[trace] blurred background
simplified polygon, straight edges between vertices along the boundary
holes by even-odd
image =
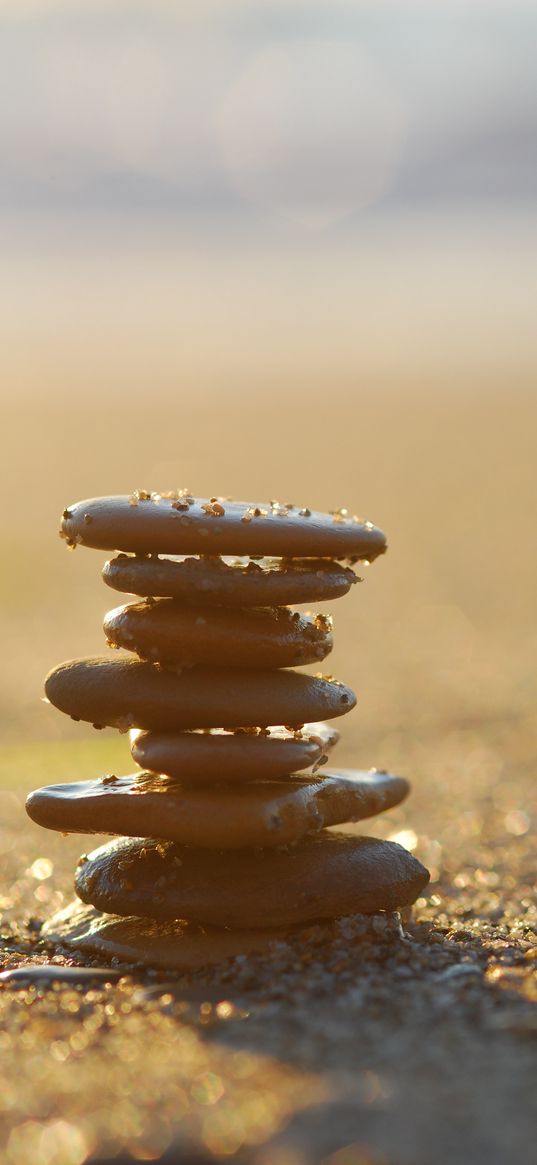
[[[431,885],[415,906],[421,939],[400,965],[349,944],[349,964],[330,963],[330,979],[307,977],[304,997],[276,962],[274,989],[242,1013],[228,1047],[255,1049],[249,1072],[216,1056],[214,1015],[195,1044],[188,1010],[168,1014],[171,995],[162,996],[164,1026],[156,1027],[156,995],[103,1008],[103,1027],[71,991],[60,1021],[41,995],[6,996],[0,1112],[15,1123],[7,1148],[8,1165],[74,1165],[95,1149],[108,1159],[126,1145],[155,1160],[191,1110],[208,1153],[228,1160],[250,1127],[257,1142],[302,1105],[338,1096],[338,1107],[317,1110],[256,1160],[297,1162],[310,1138],[319,1159],[328,1129],[357,1141],[324,1162],[529,1160],[530,1017],[520,1017],[535,919],[535,863],[530,824],[536,813],[536,533],[537,9],[526,0],[0,0],[0,353],[2,405],[0,611],[0,873],[1,953],[9,950],[11,918],[26,945],[44,916],[69,902],[77,857],[96,840],[40,830],[23,814],[24,793],[40,785],[133,770],[126,737],[72,722],[41,700],[45,672],[66,658],[105,651],[102,614],[124,600],[99,580],[105,554],[80,548],[72,555],[57,535],[63,507],[94,495],[187,487],[198,495],[287,502],[324,510],[345,506],[385,529],[390,548],[345,599],[333,604],[336,647],[324,666],[358,691],[358,707],[343,721],[334,764],[384,767],[411,777],[412,797],[379,819],[346,828],[390,838],[415,851],[431,871]],[[222,1086],[223,1102],[212,1104],[210,1080]],[[286,1061],[302,1066],[298,1084]],[[147,1026],[131,1026],[147,1010]]]
[[[330,669],[357,689],[360,699],[340,746],[341,762],[393,766],[445,784],[464,761],[465,780],[488,781],[534,757],[536,540],[535,533],[535,292],[536,288],[535,7],[519,0],[413,2],[382,0],[132,2],[2,0],[0,7],[1,358],[3,391],[1,633],[4,651],[0,709],[7,759],[32,740],[32,783],[39,783],[45,740],[80,744],[92,734],[40,703],[43,674],[63,658],[102,650],[102,613],[122,600],[99,582],[103,555],[82,549],[70,556],[57,536],[59,513],[69,502],[103,493],[187,487],[197,494],[289,501],[324,510],[347,505],[387,530],[390,552],[336,610],[336,644]],[[111,735],[94,746],[102,758],[127,745]]]

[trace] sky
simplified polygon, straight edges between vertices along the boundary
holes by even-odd
[[[525,383],[535,378],[534,315],[537,230],[536,77],[537,9],[523,0],[199,0],[0,0],[0,344],[3,382],[12,386],[12,399],[63,398],[73,387],[96,394],[144,392],[149,382],[167,394],[183,383],[203,392],[246,391],[253,382],[284,391],[290,383],[346,386],[409,383],[456,386]]]
[[[532,205],[537,189],[535,42],[537,34],[537,10],[530,3],[444,0],[431,4],[398,1],[289,3],[228,0],[173,3],[153,0],[135,3],[108,2],[0,1],[0,206],[8,213],[57,210],[173,215],[182,221],[222,216],[241,220],[283,218],[307,230],[326,230],[342,222],[349,224],[370,208],[392,211],[510,203]]]

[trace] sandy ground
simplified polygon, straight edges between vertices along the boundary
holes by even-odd
[[[211,412],[203,394],[162,401],[148,442],[143,396],[101,403],[80,392],[75,404],[35,401],[32,413],[12,400],[6,449],[10,506],[5,508],[0,631],[8,664],[0,692],[4,741],[0,780],[0,964],[6,968],[63,957],[39,946],[39,922],[71,897],[73,867],[87,840],[47,835],[24,818],[23,794],[37,784],[130,770],[125,739],[69,723],[39,702],[43,673],[62,658],[101,650],[101,614],[117,600],[99,581],[100,555],[80,550],[70,556],[56,537],[57,513],[77,496],[156,485],[283,498],[320,508],[357,507],[389,532],[390,552],[345,599],[333,605],[336,643],[329,667],[359,693],[358,708],[342,723],[336,761],[343,765],[386,767],[411,777],[409,802],[372,823],[367,832],[403,841],[431,868],[431,884],[403,933],[396,918],[346,919],[330,936],[313,929],[269,958],[235,964],[210,975],[178,980],[135,971],[107,987],[0,988],[0,1158],[10,1165],[79,1165],[88,1158],[200,1161],[223,1158],[265,1165],[498,1165],[528,1158],[536,1135],[531,1114],[537,1031],[535,971],[535,856],[531,833],[535,812],[535,605],[537,554],[533,532],[535,397],[526,389],[426,390],[320,393],[305,408],[306,388],[286,398],[281,383],[269,409],[244,397]],[[278,450],[278,461],[255,454],[266,447]],[[184,452],[177,461],[177,433]]]
[[[264,1165],[415,1163],[500,1163],[527,1158],[535,1131],[531,1114],[537,1033],[534,871],[525,810],[505,810],[497,784],[466,797],[462,822],[453,811],[453,787],[429,814],[426,796],[408,812],[408,822],[439,822],[437,847],[446,844],[447,858],[427,897],[418,901],[412,921],[402,930],[398,916],[343,919],[330,931],[313,926],[263,959],[240,960],[209,974],[178,978],[132,969],[111,985],[3,986],[0,990],[1,1031],[0,1108],[6,1162],[83,1162],[91,1151],[101,1160],[123,1151],[120,1160],[156,1159],[168,1148],[167,1162],[229,1158]],[[39,944],[38,922],[68,889],[79,840],[50,837],[45,848],[31,831],[21,832],[19,797],[5,791],[2,800],[3,884],[11,887],[0,935],[3,967],[65,959]],[[529,779],[517,774],[509,788],[512,803],[528,805]]]

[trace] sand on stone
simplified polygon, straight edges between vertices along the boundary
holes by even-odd
[[[329,559],[263,558],[257,560],[247,557],[227,559],[216,555],[176,559],[120,554],[104,564],[102,576],[105,583],[116,590],[134,595],[172,597],[185,603],[224,606],[228,608],[260,607],[326,601],[345,595],[360,579],[350,567]]]
[[[177,733],[163,733],[131,729],[131,754],[142,769],[177,778],[184,782],[210,783],[276,778],[308,768],[314,768],[327,759],[329,752],[339,740],[339,734],[333,725],[321,722],[305,724],[302,730],[295,732],[282,726],[272,726],[264,730],[235,731],[215,729]]]
[[[179,918],[233,928],[282,926],[320,918],[333,918],[356,912],[366,913],[402,907],[413,902],[428,883],[429,873],[413,855],[396,843],[323,829],[288,848],[274,849],[207,850],[148,839],[119,839],[97,849],[82,861],[75,875],[75,889],[81,900],[109,913],[145,915],[164,921]]]
[[[108,612],[104,620],[104,631],[109,644],[135,652],[144,659],[165,664],[177,664],[187,667],[198,665],[229,667],[279,668],[318,662],[325,658],[332,649],[331,620],[326,616],[305,614],[282,607],[229,611],[224,608],[208,609],[202,606],[190,606],[165,598],[122,605]]]
[[[226,499],[196,499],[190,496],[172,496],[136,491],[132,495],[92,498],[68,506],[62,515],[61,532],[67,543],[101,549],[151,554],[194,554],[294,556],[301,557],[364,558],[370,561],[386,550],[385,535],[371,523],[364,521],[342,509],[329,514],[277,503],[248,503]]]

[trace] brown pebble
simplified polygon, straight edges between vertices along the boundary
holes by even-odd
[[[212,502],[207,499],[175,499],[137,490],[133,495],[93,498],[68,506],[68,517],[62,516],[61,532],[67,542],[105,550],[117,550],[146,554],[185,554],[254,555],[345,558],[350,557],[373,559],[386,549],[386,541],[382,532],[370,523],[356,519],[342,510],[329,514],[309,511],[307,515],[297,509],[266,503],[249,503],[234,501]],[[225,511],[216,515],[214,509],[215,504]]]
[[[117,607],[106,614],[104,622],[105,635],[111,644],[135,652],[144,659],[188,666],[196,665],[267,668],[276,668],[322,661],[332,648],[331,621],[324,616],[307,615],[291,611],[286,607],[245,610],[231,610],[183,605],[165,597],[156,601],[134,603]]]
[[[280,726],[252,732],[233,732],[218,729],[177,733],[163,733],[134,730],[131,734],[131,752],[134,759],[143,769],[194,783],[233,782],[276,778],[319,764],[339,739],[339,734],[333,725],[321,723],[306,724],[299,734]]]
[[[106,563],[103,569],[103,580],[111,587],[119,591],[142,596],[168,596],[186,603],[235,607],[257,607],[326,601],[346,594],[358,578],[351,568],[327,559],[284,559],[262,558],[259,562],[248,558],[225,560],[219,556],[190,557],[177,561],[166,558],[120,555]]]
[[[209,850],[182,846],[172,842],[123,838],[100,847],[76,870],[75,887],[78,896],[98,909],[116,914],[148,916],[163,922],[181,918],[217,926],[240,928],[284,926],[313,919],[333,918],[358,912],[367,914],[394,909],[414,903],[430,878],[422,863],[396,843],[323,829],[288,848],[272,849]]]
[[[187,972],[222,963],[229,958],[268,951],[273,943],[285,939],[287,932],[282,929],[229,930],[179,921],[158,923],[148,918],[105,914],[76,900],[49,919],[42,928],[41,936],[49,942],[84,953],[132,964]]]
[[[330,679],[282,670],[207,668],[193,668],[179,673],[131,658],[90,657],[68,661],[54,668],[45,679],[45,693],[50,702],[67,714],[94,724],[114,726],[124,730],[135,727],[166,731],[187,728],[261,726],[283,723],[294,726],[318,719],[329,719],[345,714],[355,705],[356,698],[352,690]]]
[[[246,847],[273,847],[295,842],[307,834],[323,827],[370,817],[399,803],[408,793],[408,783],[403,779],[386,773],[340,770],[317,776],[293,776],[284,781],[257,781],[207,788],[182,785],[151,773],[120,777],[111,782],[97,780],[47,786],[30,793],[26,805],[28,815],[39,825],[65,832],[104,833],[172,840],[184,845],[206,848],[239,849]]]

